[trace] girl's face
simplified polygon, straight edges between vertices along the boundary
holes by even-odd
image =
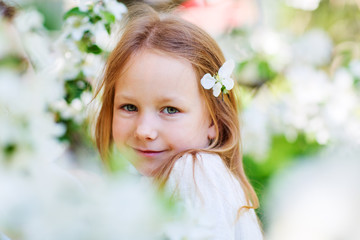
[[[166,54],[149,50],[145,50],[134,56],[131,60],[115,85],[115,90],[112,129],[113,139],[117,146],[132,149],[135,153],[136,159],[131,160],[140,173],[151,177],[153,171],[163,164],[176,154],[185,150],[207,148],[210,139],[215,138],[215,128],[211,122],[204,98],[200,93],[196,76],[191,64],[184,59],[176,58]]]

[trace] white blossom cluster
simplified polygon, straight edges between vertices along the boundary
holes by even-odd
[[[137,177],[124,175],[114,178],[97,178],[87,185],[80,182],[67,172],[53,164],[39,164],[33,162],[24,168],[20,169],[0,169],[0,185],[1,203],[0,230],[11,239],[43,240],[52,239],[56,240],[107,239],[180,239],[191,233],[191,229],[187,233],[186,228],[186,217],[182,215],[181,206],[170,206],[166,199],[158,195],[151,182],[141,181]]]
[[[0,56],[1,61],[0,70],[0,151],[0,165],[7,163],[5,162],[20,163],[27,162],[29,158],[45,160],[51,160],[62,152],[64,146],[58,142],[56,138],[63,133],[65,129],[62,125],[55,123],[52,113],[46,111],[49,103],[62,98],[63,94],[63,85],[53,76],[57,72],[52,72],[39,61],[35,58],[27,58],[25,53],[26,45],[35,44],[44,43],[48,39],[42,40],[36,36],[37,21],[29,22],[31,26],[26,29],[17,30],[13,25],[1,20],[0,27],[1,43]],[[35,16],[39,16],[31,9],[29,13],[19,14],[15,21],[16,26],[20,18],[26,18],[30,15]],[[20,62],[11,66],[6,62]],[[52,57],[50,53],[44,53],[43,56]],[[48,49],[44,45],[44,52]],[[53,155],[49,156],[50,151]]]
[[[360,216],[360,208],[358,203],[360,200],[360,174],[359,147],[355,144],[345,144],[340,146],[333,145],[317,155],[310,158],[307,158],[276,175],[272,180],[270,187],[267,192],[266,211],[266,218],[268,227],[267,232],[267,239],[272,240],[282,240],[291,239],[295,240],[306,239],[312,240],[323,239],[360,239],[360,232],[358,227],[358,223]]]
[[[286,4],[291,7],[308,11],[312,11],[317,9],[321,0],[285,0]]]
[[[262,86],[253,99],[246,104],[242,118],[244,123],[243,132],[244,152],[260,160],[265,158],[271,146],[272,136],[283,135],[291,142],[296,140],[299,134],[304,134],[309,142],[316,142],[321,145],[326,145],[330,143],[347,141],[359,144],[360,130],[360,104],[360,92],[355,86],[355,80],[359,78],[360,65],[357,59],[352,60],[348,67],[341,66],[329,67],[333,60],[334,47],[331,39],[326,32],[320,29],[313,29],[298,37],[294,37],[264,27],[255,29],[250,37],[250,50],[245,54],[237,56],[239,62],[249,61],[240,73],[240,81],[246,85],[253,85],[258,83],[261,78],[259,66],[254,54],[263,56],[271,69],[282,77],[280,80]],[[225,54],[233,56],[234,49],[228,49],[225,45]]]
[[[91,89],[85,87],[84,82],[90,84],[91,87],[95,87],[98,80],[101,76],[103,67],[106,60],[106,54],[112,50],[116,41],[118,32],[119,22],[127,11],[127,9],[125,5],[115,0],[106,0],[102,1],[94,0],[79,0],[74,7],[65,14],[65,19],[61,34],[57,39],[53,47],[59,51],[59,57],[57,61],[60,72],[58,76],[67,81],[77,79],[77,85],[82,92],[80,97],[72,99],[68,102],[63,99],[51,105],[53,110],[59,112],[61,117],[66,120],[71,119],[80,124],[86,119],[86,110],[91,100],[92,93]]]

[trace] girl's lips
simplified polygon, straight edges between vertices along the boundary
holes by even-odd
[[[166,151],[157,151],[147,150],[143,150],[135,149],[136,152],[143,156],[148,157],[155,157],[159,155],[164,152]]]

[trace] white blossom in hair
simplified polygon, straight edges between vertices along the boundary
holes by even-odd
[[[203,76],[201,80],[201,85],[206,89],[213,89],[213,95],[217,98],[220,94],[220,92],[226,94],[229,92],[227,91],[232,89],[234,85],[234,81],[231,77],[232,72],[235,66],[235,64],[233,60],[227,60],[220,68],[218,72],[218,73],[213,76],[212,76],[208,73]]]

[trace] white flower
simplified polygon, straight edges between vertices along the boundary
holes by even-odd
[[[127,12],[127,10],[126,6],[122,3],[116,2],[118,1],[110,0],[105,0],[106,8],[106,9],[114,15],[117,20],[119,20],[123,17],[121,16]]]
[[[307,63],[311,65],[318,66],[323,66],[329,63],[332,57],[333,45],[332,39],[330,37],[324,30],[318,29],[312,29],[306,33],[296,41],[293,45],[293,58],[296,62]]]
[[[83,12],[87,12],[92,5],[94,4],[93,1],[85,0],[80,0],[80,2],[78,4],[79,10]]]
[[[283,40],[280,34],[273,30],[269,28],[266,28],[263,27],[255,29],[254,33],[250,36],[250,42],[253,49],[263,52],[266,54],[270,55],[274,55],[284,50],[284,45],[286,44]]]
[[[221,91],[222,86],[220,82],[218,82],[214,85],[213,90],[213,95],[216,97],[218,97]]]
[[[24,11],[22,11],[18,14],[14,20],[17,31],[18,30],[23,33],[29,32],[36,29],[42,29],[44,18],[37,10],[31,8]]]
[[[90,30],[90,31],[93,30],[94,26],[90,22],[90,21],[89,17],[85,17],[81,19],[71,16],[66,20],[66,24],[67,24],[72,27],[69,27],[69,31],[71,35],[71,37],[76,41],[80,41],[83,36],[84,32]]]
[[[110,43],[110,36],[107,31],[103,23],[101,22],[95,23],[93,33],[95,37],[95,43],[101,48],[105,50],[111,51],[112,49],[109,48]]]
[[[50,43],[49,39],[36,33],[30,32],[22,34],[22,42],[27,54],[30,58],[32,60],[32,64],[38,69],[43,69],[47,67],[52,62],[53,58],[52,54],[50,50]]]
[[[312,11],[317,9],[321,0],[286,0],[286,4],[291,7],[308,11]]]
[[[258,27],[253,32],[250,37],[250,42],[252,49],[256,52],[265,54],[265,56],[271,56],[271,60],[269,63],[273,69],[281,72],[284,67],[288,64],[291,59],[292,55],[291,49],[288,38],[287,34],[278,32],[270,28],[266,27]],[[255,67],[254,64],[247,64],[246,68],[242,72],[248,68],[248,65]],[[256,65],[256,72],[258,70]],[[241,78],[243,82],[243,78],[241,77]],[[249,79],[254,79],[253,77]]]
[[[93,82],[99,77],[101,73],[101,69],[102,69],[105,63],[105,61],[102,56],[97,55],[93,54],[88,54],[85,58],[82,67],[83,73],[84,73],[89,82]]]
[[[326,239],[359,239],[359,233],[357,224],[353,224],[358,221],[360,211],[358,203],[360,195],[360,180],[359,175],[360,165],[358,160],[359,150],[359,146],[351,144],[337,145],[327,148],[314,157],[303,159],[295,164],[272,177],[271,183],[268,189],[269,193],[265,202],[267,213],[269,225],[266,239],[273,240],[285,240],[289,239],[296,240],[305,239],[309,240]],[[331,212],[332,217],[328,218],[328,212]]]
[[[235,64],[233,60],[227,60],[222,66],[219,70],[218,74],[216,76],[212,77],[209,73],[205,74],[201,80],[201,82],[202,86],[206,89],[213,89],[213,95],[217,98],[222,90],[224,94],[228,92],[225,90],[230,90],[232,89],[234,85],[234,81],[231,77],[232,72],[235,66]],[[224,85],[225,89],[222,89]]]
[[[351,73],[355,76],[355,77],[360,78],[360,60],[352,60],[349,65]]]
[[[208,72],[207,74],[205,74],[201,80],[201,82],[202,86],[206,89],[210,89],[210,88],[214,87],[215,83],[216,83],[216,79],[212,77]]]
[[[265,113],[267,109],[260,109],[267,103],[262,103],[263,99],[257,99],[252,102],[244,112],[243,117],[243,124],[242,139],[244,139],[244,153],[251,155],[257,161],[265,160],[271,146],[271,141],[268,126],[269,119],[268,118],[269,114]]]
[[[331,88],[330,87],[330,81],[327,75],[323,70],[319,70],[309,65],[293,65],[286,71],[285,75],[289,82],[292,89],[292,93],[294,97],[297,101],[305,107],[307,104],[311,105],[323,103],[329,97]]]

